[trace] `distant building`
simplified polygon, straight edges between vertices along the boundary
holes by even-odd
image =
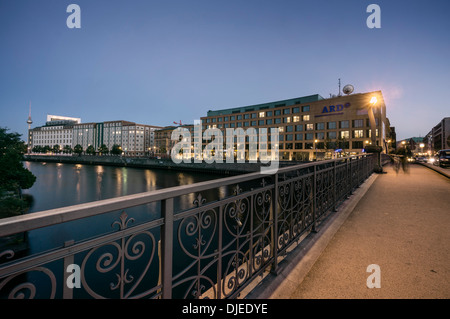
[[[381,91],[372,92],[337,96],[326,99],[317,94],[313,95],[285,100],[235,108],[208,111],[207,116],[202,118],[202,129],[215,128],[222,130],[225,141],[225,133],[227,128],[241,128],[245,130],[249,128],[267,128],[269,132],[272,127],[279,127],[279,160],[311,160],[315,158],[331,158],[339,154],[355,155],[364,153],[365,145],[372,144],[381,146],[384,152],[388,151],[391,130],[389,121],[386,117],[386,108]],[[248,145],[246,149],[246,159],[248,159]],[[249,144],[247,139],[243,142]]]
[[[32,151],[34,147],[39,146],[43,147],[48,146],[53,148],[56,144],[62,151],[64,147],[68,146],[72,147],[73,132],[73,128],[75,124],[81,123],[81,119],[69,117],[52,115],[47,115],[47,120],[44,126],[37,127],[29,130],[29,138],[30,150]]]
[[[450,149],[450,117],[444,117],[438,124],[434,126],[431,130],[426,136],[424,140],[428,147],[433,152],[437,152],[442,149]]]
[[[143,156],[148,155],[154,152],[155,140],[155,130],[160,129],[160,126],[156,126],[136,123],[122,120],[101,122],[82,123],[80,118],[76,118],[54,115],[47,115],[47,123],[43,126],[34,128],[29,130],[29,142],[31,151],[36,146],[44,147],[49,146],[52,150],[57,145],[61,151],[66,147],[74,148],[76,145],[80,145],[85,152],[89,146],[93,146],[96,152],[104,144],[110,151],[114,145],[120,145],[124,156]]]
[[[82,146],[83,150],[92,145],[96,151],[104,144],[110,151],[115,144],[120,146],[124,156],[144,156],[152,153],[155,141],[154,134],[155,130],[161,127],[120,120],[118,121],[111,121],[96,123],[86,123],[74,125],[73,129],[74,135],[72,146],[73,148],[78,144]]]
[[[161,155],[170,155],[173,147],[179,140],[171,140],[172,133],[175,129],[180,128],[188,129],[192,137],[194,136],[194,125],[190,124],[184,124],[186,125],[173,126],[169,126],[161,128],[155,131],[155,153]]]

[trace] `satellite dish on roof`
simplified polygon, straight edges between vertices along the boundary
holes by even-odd
[[[346,84],[343,88],[343,90],[342,90],[344,94],[348,95],[352,93],[354,91],[354,87],[352,85],[348,84],[347,86]]]

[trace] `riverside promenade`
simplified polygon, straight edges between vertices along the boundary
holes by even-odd
[[[286,262],[284,267],[277,276],[271,274],[245,298],[299,299],[450,299],[450,178],[422,165],[412,164],[407,173],[400,170],[397,174],[390,164],[384,167],[385,174],[373,174],[330,219],[319,232],[323,233],[302,247]],[[367,266],[377,264],[380,270],[380,288],[368,288],[367,281],[372,272],[367,272]]]

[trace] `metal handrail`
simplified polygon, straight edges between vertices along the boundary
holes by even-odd
[[[196,192],[204,191],[215,187],[219,184],[223,186],[227,186],[269,176],[275,175],[275,173],[270,175],[256,172],[196,183],[194,184],[177,186],[163,189],[122,196],[114,198],[101,200],[38,212],[0,219],[0,237],[6,236],[35,229],[94,216],[114,211],[155,202]],[[278,169],[277,174],[336,162],[340,162],[350,158],[334,159],[295,165]]]
[[[67,288],[64,284],[68,275],[64,272],[62,289],[54,272],[45,266],[49,263],[62,260],[65,267],[74,263],[75,256],[82,256],[81,272],[89,271],[87,261],[94,252],[106,246],[117,248],[116,263],[121,263],[121,270],[116,274],[121,298],[149,296],[153,298],[172,298],[175,289],[178,296],[181,285],[190,283],[186,292],[199,299],[203,294],[217,298],[235,298],[252,281],[269,267],[276,274],[279,262],[288,252],[288,248],[297,243],[306,232],[316,231],[316,227],[329,211],[335,211],[337,206],[372,173],[374,161],[370,154],[348,158],[321,161],[284,167],[271,174],[251,173],[92,202],[7,218],[0,220],[0,238],[14,234],[116,211],[123,210],[120,220],[112,223],[119,226],[119,230],[92,238],[78,241],[70,240],[57,248],[8,261],[0,266],[0,292],[22,274],[32,271],[43,273],[48,276],[51,283],[51,298],[55,297],[57,286],[63,298],[73,298],[73,290]],[[134,242],[131,256],[125,248],[140,235],[149,239],[148,250],[152,254],[147,267],[159,259],[159,278],[157,283],[134,295],[134,290],[147,272],[148,267],[136,281],[136,285],[124,292],[125,284],[134,278],[127,277],[125,262],[138,258],[146,245],[141,241]],[[160,203],[160,216],[150,221],[128,227],[129,218],[125,209],[150,203]],[[207,202],[200,195],[205,191],[231,185],[236,186],[236,194]],[[174,198],[198,192],[198,197],[191,208],[174,210]],[[90,271],[105,272],[102,268],[108,266],[114,256],[104,253],[97,261],[97,268]],[[183,254],[192,260],[182,271],[176,268],[176,258]],[[261,179],[262,185],[243,191],[236,185]],[[88,283],[83,279],[87,294],[95,298],[103,298]],[[18,284],[9,296],[14,298],[21,288],[32,287],[36,290],[32,283]],[[0,251],[0,258],[14,255],[13,250]],[[211,278],[204,276],[210,266],[215,267]],[[201,280],[208,280],[207,292]],[[105,258],[108,263],[100,264],[101,258]],[[182,230],[186,233],[187,239],[181,236]],[[255,222],[257,218],[261,219],[259,226]],[[196,252],[188,252],[194,246]],[[296,218],[304,218],[301,222]]]

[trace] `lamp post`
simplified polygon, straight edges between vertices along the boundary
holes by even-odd
[[[315,159],[317,162],[317,145],[318,141],[316,138],[314,142],[316,143],[314,143],[315,145]]]
[[[375,153],[377,156],[377,162],[375,166],[374,171],[377,173],[383,173],[383,171],[381,163],[381,156],[382,146],[376,145],[376,125],[374,113],[373,109],[374,109],[378,101],[377,97],[373,95],[368,104],[368,113],[371,129],[371,141],[370,145],[366,145],[366,152],[369,153]]]
[[[421,156],[423,156],[423,151],[425,144],[424,143],[420,143],[421,152]]]

